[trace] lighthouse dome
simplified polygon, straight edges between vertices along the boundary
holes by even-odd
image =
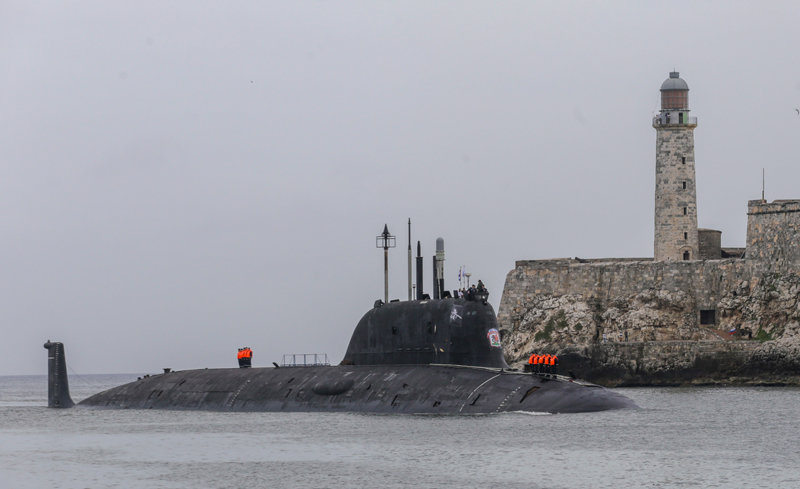
[[[660,89],[661,91],[670,90],[682,90],[689,91],[688,83],[679,76],[679,72],[670,72],[669,77],[662,84]]]

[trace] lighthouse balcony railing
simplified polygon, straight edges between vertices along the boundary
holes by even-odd
[[[653,118],[653,126],[676,126],[693,125],[697,125],[697,117],[672,117],[668,118],[662,115],[660,115]]]

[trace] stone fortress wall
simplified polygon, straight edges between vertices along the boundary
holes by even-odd
[[[700,310],[714,309],[727,290],[735,289],[742,281],[749,281],[750,277],[746,261],[740,259],[655,262],[651,261],[621,262],[613,260],[581,263],[575,259],[561,259],[557,260],[517,261],[516,268],[507,275],[498,317],[501,326],[510,326],[513,318],[523,312],[531,296],[571,296],[585,300],[606,303],[626,299],[651,288],[670,293],[686,293],[692,300],[699,325]]]
[[[743,258],[710,259],[705,256],[720,257],[723,251],[720,245],[719,230],[700,230],[702,259],[685,261],[655,261],[645,258],[615,258],[584,260],[576,258],[567,258],[547,260],[523,260],[515,262],[515,269],[508,273],[497,318],[504,324],[525,305],[529,297],[542,294],[558,296],[567,295],[610,301],[635,294],[647,289],[657,289],[672,292],[683,292],[691,296],[697,310],[698,324],[701,310],[715,309],[721,298],[744,281],[750,283],[765,273],[800,273],[800,200],[782,200],[769,203],[759,200],[749,201],[747,247]],[[704,234],[712,236],[704,239]]]
[[[778,200],[768,203],[762,200],[751,200],[748,204],[747,245],[747,258],[759,272],[771,272],[800,271],[800,200]]]
[[[721,248],[721,231],[697,228],[693,136],[698,119],[688,117],[688,86],[674,71],[662,86],[662,111],[652,122],[657,131],[654,257],[642,258],[520,260],[507,275],[498,315],[507,362],[520,367],[532,352],[558,353],[565,370],[576,369],[581,377],[611,385],[643,385],[707,383],[779,383],[800,384],[800,200],[749,201],[746,249]]]
[[[800,383],[800,200],[771,202],[751,201],[749,206],[747,247],[743,257],[678,261],[655,261],[651,259],[586,259],[520,260],[507,275],[497,317],[508,361],[519,368],[533,351],[557,353],[562,360],[563,371],[577,370],[579,376],[608,385],[680,385],[696,383]],[[712,253],[723,254],[726,250],[711,246]]]

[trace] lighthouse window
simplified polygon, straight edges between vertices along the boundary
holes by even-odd
[[[687,261],[690,260],[690,253],[689,251],[685,251],[683,254],[683,260]]]
[[[685,181],[683,183],[682,181],[682,186],[684,190],[687,188],[687,185]]]
[[[687,209],[685,206],[683,209],[683,214],[686,215],[687,215]]]
[[[688,240],[688,233],[686,232],[684,232],[684,240]]]
[[[685,164],[686,162],[686,157],[682,157],[681,160],[682,160],[682,164]]]

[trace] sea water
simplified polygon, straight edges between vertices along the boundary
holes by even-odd
[[[144,410],[47,409],[45,376],[0,377],[0,489],[49,488],[366,488],[548,488],[800,488],[800,388],[657,388],[618,389],[637,403],[642,409],[576,414],[513,413],[475,416],[434,416],[315,413],[230,413]],[[70,377],[74,400],[134,379],[136,375]]]

